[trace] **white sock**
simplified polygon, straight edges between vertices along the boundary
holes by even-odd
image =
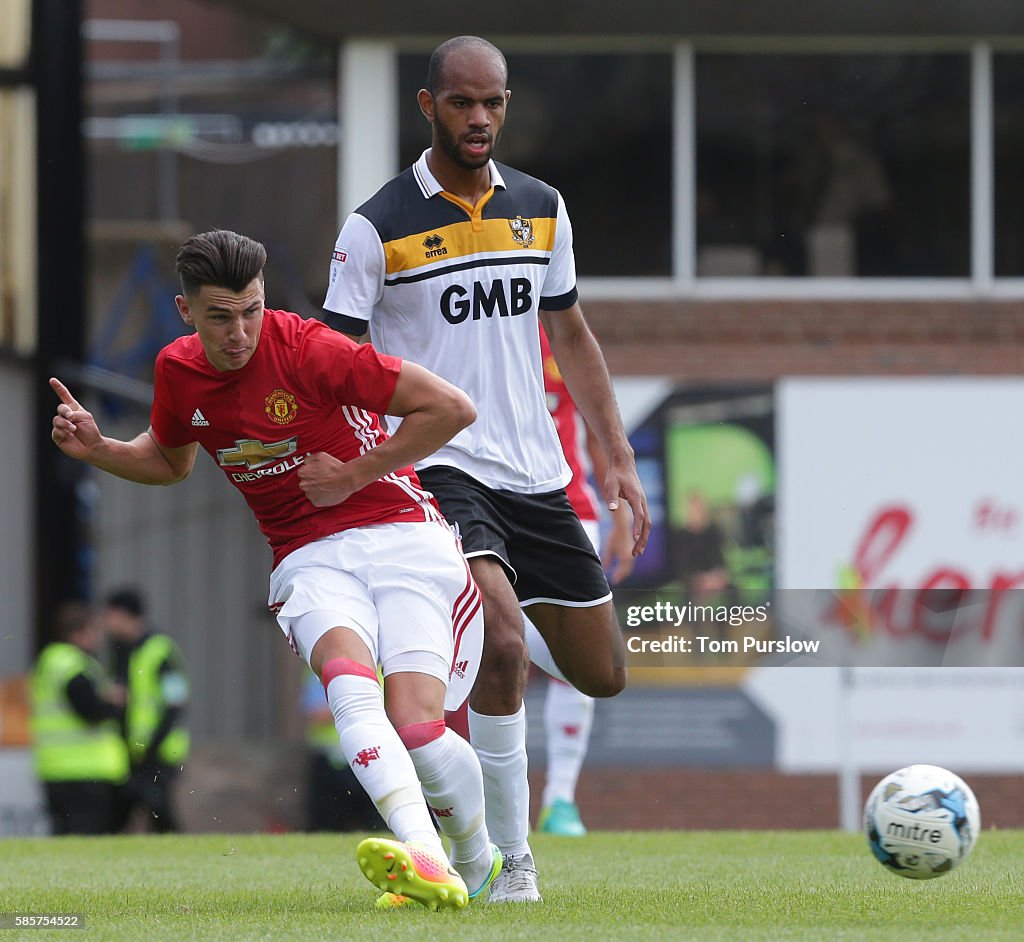
[[[567,683],[566,678],[556,664],[545,641],[537,628],[524,613],[523,616],[525,640],[532,663],[552,677]]]
[[[528,841],[529,825],[529,785],[527,776],[526,729],[525,705],[521,705],[517,713],[510,716],[494,716],[479,714],[469,707],[468,716],[471,743],[479,759],[483,777],[487,828],[491,839],[504,854],[519,855],[530,852]]]
[[[424,801],[414,765],[405,746],[386,716],[381,688],[375,673],[354,661],[337,657],[324,665],[323,674],[328,702],[333,713],[343,753],[360,783],[373,802],[390,830],[403,842],[419,842],[448,860]]]
[[[548,684],[544,710],[546,749],[548,763],[542,804],[545,808],[558,799],[574,803],[576,786],[589,743],[594,707],[593,699],[581,693],[572,686],[552,680]]]
[[[451,862],[462,876],[471,892],[481,886],[489,874],[493,859],[485,821],[483,782],[479,761],[470,744],[451,730],[446,729],[442,719],[431,723],[421,723],[401,728],[398,732],[408,749],[425,797],[441,829],[451,842]]]

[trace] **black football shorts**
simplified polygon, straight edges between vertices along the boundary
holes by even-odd
[[[488,488],[469,475],[451,467],[437,465],[418,472],[422,485],[434,495],[448,523],[459,528],[464,554],[469,558],[489,554],[496,556],[504,564],[521,605],[544,602],[569,606],[588,607],[611,599],[611,591],[599,558],[563,490],[538,494],[524,494]]]

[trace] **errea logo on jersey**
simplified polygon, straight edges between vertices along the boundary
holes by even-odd
[[[425,238],[422,243],[426,250],[424,254],[426,258],[432,258],[447,255],[448,251],[443,245],[444,239],[435,232]]]
[[[507,285],[504,279],[493,279],[489,286],[475,281],[469,289],[460,285],[451,285],[442,292],[440,299],[440,312],[450,324],[457,325],[471,318],[475,322],[483,318],[491,318],[496,312],[498,317],[518,316],[529,311],[533,303],[531,282],[526,277],[509,278]]]

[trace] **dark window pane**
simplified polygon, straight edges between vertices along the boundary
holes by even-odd
[[[1019,277],[1024,276],[1024,137],[1024,115],[1020,109],[1024,94],[1024,56],[1017,54],[1001,54],[994,57],[993,79],[994,83],[994,158],[995,272],[996,276]]]
[[[495,158],[557,187],[565,199],[573,225],[577,267],[579,275],[632,276],[671,274],[672,63],[669,55],[508,55],[511,95],[504,133]],[[427,56],[406,56],[400,58],[400,155],[403,168],[413,162],[430,142],[429,126],[417,108],[416,91],[424,84]]]
[[[969,204],[969,63],[967,55],[728,55],[698,55],[696,73],[697,119],[697,223],[699,275],[968,276],[970,265]]]

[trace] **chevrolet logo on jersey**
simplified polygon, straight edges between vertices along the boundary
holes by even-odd
[[[222,467],[235,467],[243,465],[250,469],[255,469],[292,455],[297,451],[297,436],[279,442],[267,444],[254,439],[236,440],[234,448],[218,449],[217,460]]]

